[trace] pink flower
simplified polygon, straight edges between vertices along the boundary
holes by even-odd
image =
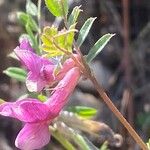
[[[34,53],[32,48],[28,40],[27,39],[23,39],[20,44],[20,46],[16,47],[14,50],[15,53],[18,57],[22,63],[26,68],[28,71],[26,82],[27,89],[31,92],[37,92],[41,91],[44,87],[49,86],[56,82],[57,82],[62,79],[65,75],[67,71],[76,66],[75,62],[70,58],[65,61],[62,67],[58,72],[58,74],[55,74],[55,67],[56,69],[57,65],[55,65],[53,61],[46,58],[44,58]],[[73,55],[78,59],[79,59],[79,56],[77,55]]]
[[[0,113],[1,115],[16,118],[25,123],[24,127],[23,128],[19,133],[16,139],[15,143],[16,147],[17,147],[23,150],[30,150],[39,149],[48,144],[50,139],[49,126],[53,119],[58,116],[60,111],[62,110],[68,99],[68,98],[75,87],[80,76],[80,72],[79,68],[75,67],[68,71],[66,75],[64,77],[58,84],[55,89],[56,89],[53,93],[51,97],[44,103],[41,102],[36,99],[24,99],[19,101],[13,102],[15,103],[7,102],[5,103],[0,105]]]
[[[56,77],[56,80],[60,80],[65,76],[66,72],[67,72],[72,68],[76,66],[76,65],[75,61],[71,58],[67,59],[64,63],[62,67],[58,73]],[[80,56],[76,54],[74,54],[74,57],[78,60],[80,60]]]
[[[25,38],[21,40],[20,44],[21,45],[15,48],[17,49],[28,50],[33,52],[34,51],[29,42],[28,39]]]
[[[27,77],[26,81],[26,85],[29,91],[31,92],[35,92],[40,91],[47,85],[54,81],[55,77],[54,76],[54,70],[55,66],[53,62],[47,59],[37,55],[31,51],[27,50],[23,50],[23,49],[16,48],[14,51],[15,53],[21,61],[22,63],[27,69],[29,71]]]

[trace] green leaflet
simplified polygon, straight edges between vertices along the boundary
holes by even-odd
[[[109,41],[115,34],[108,34],[110,33],[106,34],[99,39],[90,50],[86,58],[87,62],[89,63],[90,62],[99,54]]]
[[[37,7],[31,0],[27,0],[26,6],[26,10],[27,14],[29,14],[33,16],[37,16],[38,15],[38,11]]]
[[[45,3],[47,7],[52,14],[57,17],[67,16],[68,12],[68,0],[45,0]]]
[[[95,108],[88,107],[84,106],[77,106],[73,107],[70,107],[69,111],[73,112],[82,117],[86,118],[90,118],[96,115],[97,111]]]
[[[68,25],[69,27],[74,24],[75,24],[81,11],[83,11],[79,8],[82,6],[76,6],[71,13],[68,20]]]
[[[10,77],[22,82],[26,82],[25,81],[27,75],[26,71],[20,68],[16,67],[10,67],[3,71],[3,73],[4,73]]]
[[[81,45],[82,45],[86,38],[88,34],[90,29],[91,29],[93,23],[96,18],[92,18],[92,17],[88,19],[87,19],[85,23],[83,25],[79,32],[79,37],[78,35],[77,44],[79,48]]]
[[[41,37],[42,42],[42,46],[41,49],[46,52],[48,57],[51,57],[64,55],[64,51],[63,53],[57,46],[59,46],[61,48],[65,49],[67,51],[72,52],[72,45],[74,37],[74,32],[78,31],[74,29],[74,26],[71,26],[69,30],[64,30],[66,29],[59,31],[58,30],[56,27],[52,26],[53,27],[45,27],[43,33]]]
[[[104,142],[100,148],[100,150],[109,150],[108,147],[108,142],[106,142],[108,141]]]
[[[38,26],[34,19],[28,14],[23,12],[18,12],[17,15],[17,17],[20,23],[24,26],[26,26],[27,22],[28,23],[31,29],[36,32],[37,30],[38,32]]]

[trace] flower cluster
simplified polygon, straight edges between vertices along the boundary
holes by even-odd
[[[53,119],[57,117],[59,113],[63,108],[67,101],[69,96],[75,87],[81,74],[79,69],[73,59],[69,58],[65,61],[59,70],[56,62],[51,59],[45,58],[34,53],[34,50],[29,43],[28,39],[23,39],[20,44],[14,51],[17,56],[23,65],[28,71],[26,82],[27,89],[31,92],[38,92],[42,90],[47,86],[51,86],[56,82],[57,84],[54,90],[49,98],[43,103],[36,99],[28,98],[16,101],[17,102],[6,102],[0,105],[0,115],[11,117],[15,118],[25,123],[23,129],[19,133],[16,139],[15,143],[16,147],[24,150],[26,149],[28,150],[39,149],[49,143],[50,137],[49,126]],[[78,59],[78,55],[73,56]]]

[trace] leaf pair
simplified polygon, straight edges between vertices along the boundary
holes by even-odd
[[[86,61],[89,63],[90,62],[99,54],[109,41],[115,34],[111,34],[109,33],[107,34],[106,34],[99,39],[90,50],[87,56],[86,57]],[[96,18],[91,18],[87,19],[87,20],[82,27],[79,33],[78,39],[77,40],[77,44],[79,48],[82,45],[86,38],[91,28],[93,23]]]

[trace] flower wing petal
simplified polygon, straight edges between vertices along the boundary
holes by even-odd
[[[24,99],[13,103],[9,102],[5,103],[1,105],[0,106],[0,115],[7,116],[11,117],[16,118],[24,122],[30,122],[34,123],[42,121],[47,121],[47,119],[53,119],[55,117],[47,105],[35,99]],[[52,117],[49,117],[50,116]]]
[[[31,92],[35,92],[40,91],[46,86],[47,82],[40,77],[42,76],[37,76],[37,75],[31,72],[29,72],[27,77],[26,82],[27,89]]]
[[[49,143],[50,139],[50,135],[48,127],[48,125],[46,124],[36,123],[38,124],[31,124],[27,123],[19,133],[15,141],[16,148],[17,146],[19,149],[28,150],[40,149],[44,146]]]

